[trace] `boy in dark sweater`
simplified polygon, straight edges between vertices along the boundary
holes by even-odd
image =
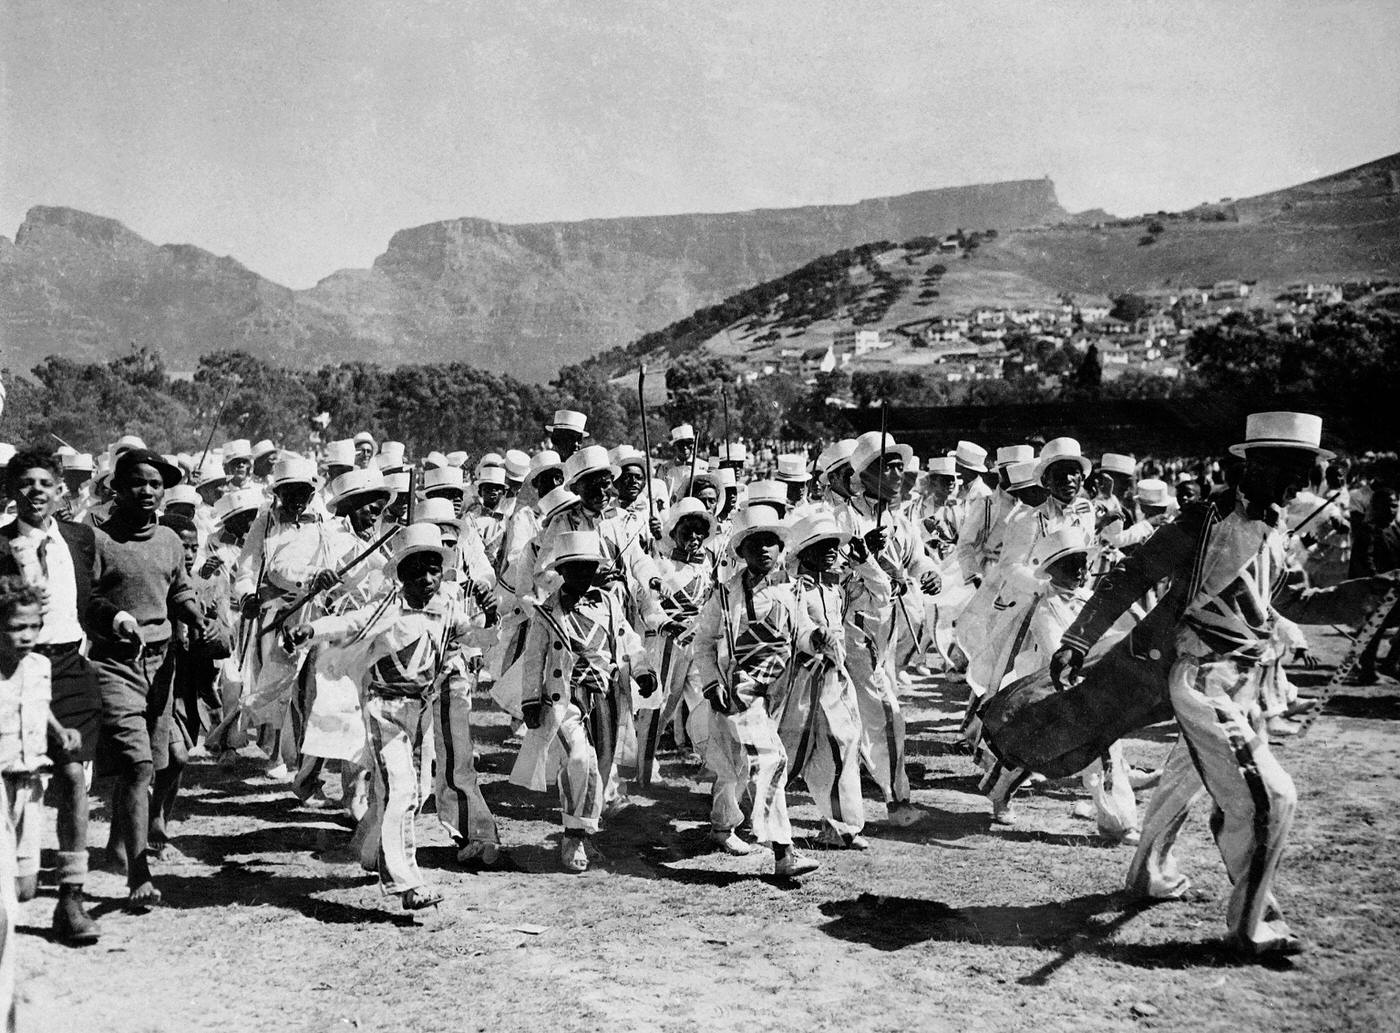
[[[157,514],[166,489],[180,481],[182,472],[148,449],[134,449],[120,456],[111,477],[115,497],[111,516],[99,526],[97,565],[91,609],[94,638],[89,657],[98,674],[104,704],[98,763],[101,773],[115,775],[109,854],[115,866],[128,875],[128,906],[137,910],[160,903],[160,893],[152,884],[147,855],[150,788],[156,759],[164,762],[169,740],[153,742],[152,730],[170,704],[170,665],[166,662],[172,631],[170,613],[190,627],[192,639],[203,640],[207,626],[185,569],[184,548],[177,533],[157,523]]]

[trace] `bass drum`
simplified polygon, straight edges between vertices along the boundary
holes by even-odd
[[[1173,658],[1177,606],[1160,604],[1127,634],[1115,641],[1104,639],[1090,651],[1083,666],[1081,681],[1062,691],[1055,688],[1047,668],[1015,681],[990,697],[979,709],[985,743],[1006,766],[1021,767],[1055,778],[1077,774],[1107,752],[1110,746],[1126,734],[1173,717],[1168,690],[1168,677]]]

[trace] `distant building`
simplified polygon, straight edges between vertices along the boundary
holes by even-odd
[[[829,344],[828,346],[808,349],[803,352],[801,358],[804,372],[812,374],[833,372],[837,367],[838,361],[835,349]]]
[[[895,342],[881,338],[879,331],[863,329],[846,329],[837,332],[833,339],[833,347],[839,352],[850,352],[857,358],[875,351],[890,347]]]

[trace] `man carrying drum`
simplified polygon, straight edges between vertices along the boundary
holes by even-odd
[[[1181,521],[1164,526],[1105,577],[1052,656],[1050,674],[1061,690],[1077,681],[1088,650],[1132,604],[1165,578],[1190,578],[1193,587],[1175,626],[1174,649],[1153,650],[1151,660],[1169,666],[1169,697],[1180,730],[1144,819],[1141,840],[1127,877],[1128,889],[1158,900],[1179,899],[1190,885],[1172,856],[1176,835],[1203,788],[1216,808],[1211,827],[1233,885],[1227,916],[1230,943],[1246,958],[1264,958],[1298,954],[1304,946],[1284,920],[1271,891],[1297,804],[1295,785],[1270,751],[1258,701],[1274,625],[1280,614],[1300,623],[1338,622],[1363,616],[1395,582],[1389,577],[1357,579],[1326,589],[1307,589],[1302,572],[1286,568],[1282,509],[1305,484],[1314,462],[1332,455],[1320,448],[1321,418],[1304,414],[1271,411],[1248,417],[1245,442],[1230,449],[1246,463],[1233,510],[1207,514],[1203,535],[1189,534]]]

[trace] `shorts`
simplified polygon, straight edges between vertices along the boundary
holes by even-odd
[[[103,710],[97,756],[97,774],[103,776],[129,773],[141,764],[151,764],[158,769],[168,764],[169,744],[168,724],[165,735],[153,735],[163,718],[168,721],[172,699],[170,690],[172,669],[167,642],[146,645],[143,649],[105,644],[94,650],[89,658],[98,674]]]

